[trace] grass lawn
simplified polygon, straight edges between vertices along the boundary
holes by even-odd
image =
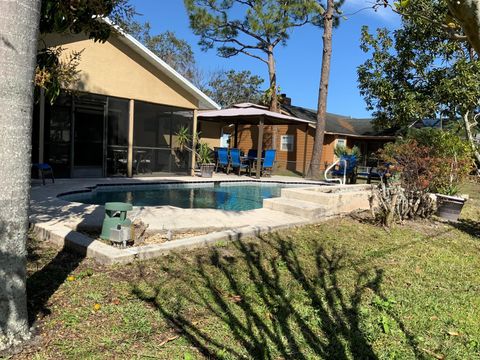
[[[455,226],[437,222],[416,222],[398,226],[390,232],[351,218],[337,219],[237,243],[221,244],[209,249],[175,254],[153,261],[114,267],[101,267],[86,259],[32,241],[29,259],[29,301],[32,317],[36,317],[40,339],[14,359],[202,359],[206,358],[239,359],[480,359],[480,185],[471,183],[463,189],[471,194],[462,222]]]

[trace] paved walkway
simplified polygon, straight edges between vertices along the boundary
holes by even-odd
[[[50,226],[66,226],[74,230],[100,230],[104,214],[103,206],[92,205],[68,202],[57,197],[61,193],[90,188],[98,184],[134,184],[164,181],[205,181],[210,179],[198,177],[181,176],[177,177],[119,178],[84,179],[58,179],[55,184],[48,183],[44,186],[35,181],[32,185],[30,219],[31,223],[46,223]],[[131,215],[139,218],[149,225],[149,231],[174,230],[204,230],[233,229],[245,226],[272,227],[293,225],[306,223],[308,219],[264,208],[253,210],[236,212],[212,209],[185,209],[169,206],[160,206],[158,207],[149,207],[135,208]],[[217,174],[210,180],[217,181],[256,181],[244,176]],[[261,180],[266,182],[275,181],[311,183],[315,183],[301,178],[280,176],[273,176]]]

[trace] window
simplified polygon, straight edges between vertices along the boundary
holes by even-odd
[[[286,151],[290,152],[293,151],[294,140],[294,136],[292,135],[282,135],[281,138],[281,145],[280,147],[282,151]]]
[[[347,140],[344,138],[338,138],[337,141],[336,146],[342,146],[346,147],[347,145]]]

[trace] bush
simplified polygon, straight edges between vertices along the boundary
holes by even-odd
[[[454,195],[458,191],[458,187],[471,171],[474,165],[471,149],[468,143],[452,132],[435,129],[423,129],[419,130],[411,130],[405,139],[399,140],[395,143],[387,144],[379,153],[379,157],[386,165],[383,171],[388,179],[388,186],[382,183],[380,187],[373,192],[372,199],[372,211],[375,217],[385,225],[390,226],[393,222],[420,217],[424,218],[432,215],[435,209],[434,203],[430,193],[439,193],[447,195]]]
[[[426,146],[419,145],[415,139],[405,140],[399,141],[385,145],[385,147],[379,151],[379,157],[388,169],[384,169],[391,184],[393,182],[397,183],[406,190],[410,192],[428,192],[434,181],[441,159],[431,156],[431,148]]]
[[[181,127],[175,135],[178,146],[181,154],[186,150],[195,154],[197,163],[200,164],[207,164],[212,162],[212,158],[213,152],[210,148],[208,144],[201,141],[200,137],[200,133],[197,133],[192,136],[188,127]],[[192,146],[195,141],[196,143],[196,148],[193,150]]]
[[[371,206],[374,217],[386,226],[390,226],[395,222],[410,219],[431,217],[435,210],[434,202],[429,193],[430,187],[434,180],[434,171],[438,166],[438,159],[430,156],[430,148],[419,145],[414,139],[387,144],[379,153],[380,159],[385,163],[383,171],[388,179],[388,186],[383,182],[373,192],[371,199]]]
[[[353,146],[351,149],[346,146],[342,145],[337,145],[334,149],[334,155],[338,158],[345,155],[354,155],[357,159],[361,157],[361,152],[359,148],[357,146]]]
[[[429,169],[433,176],[429,188],[432,193],[439,193],[447,195],[455,195],[458,191],[458,186],[462,183],[472,170],[474,166],[473,156],[471,148],[468,142],[451,131],[445,131],[437,129],[427,128],[429,129],[414,129],[409,132],[406,139],[416,141],[418,145],[429,149],[428,156],[436,159],[436,167]]]

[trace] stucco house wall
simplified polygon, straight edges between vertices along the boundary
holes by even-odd
[[[69,34],[51,34],[42,39],[48,47],[62,46],[64,61],[73,52],[82,52],[78,69],[80,73],[80,80],[69,89],[79,91],[144,101],[190,109],[196,109],[200,106],[198,100],[137,53],[120,40],[119,35],[112,35],[105,43],[95,42],[82,34],[77,35]]]

